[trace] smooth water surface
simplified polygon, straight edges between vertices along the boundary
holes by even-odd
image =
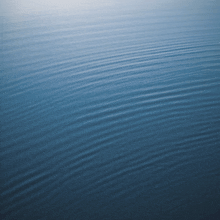
[[[220,6],[219,1],[149,1],[107,2],[99,0],[90,3],[84,0],[81,5],[74,1],[69,7],[66,0],[62,3],[53,4],[48,0],[37,3],[20,0],[23,4],[10,0],[1,10],[1,65],[0,69],[1,129],[1,175],[1,217],[8,220],[53,219],[96,220],[142,220],[146,219],[155,220],[185,219],[200,220],[214,214],[220,209]]]

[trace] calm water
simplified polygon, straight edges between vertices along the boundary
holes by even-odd
[[[144,219],[157,220],[184,219],[193,220],[206,219],[220,210],[220,1],[188,1],[184,3],[178,1],[165,3],[160,0],[144,3],[140,0],[127,2],[106,4],[102,1],[78,6],[62,7],[55,5],[36,9],[33,5],[16,5],[11,1],[11,5],[6,5],[1,17],[1,64],[0,71],[1,127],[1,149],[0,153],[1,167],[1,215],[3,219],[30,220],[68,219],[81,220],[140,220]]]

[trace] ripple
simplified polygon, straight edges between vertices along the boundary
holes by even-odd
[[[219,52],[218,40],[219,32],[215,22],[217,13],[209,17],[210,25],[205,24],[203,12],[182,12],[177,17],[174,11],[169,12],[161,11],[137,13],[135,9],[125,13],[109,12],[104,16],[87,14],[88,19],[78,14],[58,17],[50,15],[41,16],[29,16],[17,21],[6,18],[1,31],[3,63],[0,74],[2,79],[0,91],[1,103],[1,154],[2,180],[1,195],[3,199],[2,206],[2,214],[5,219],[30,219],[33,211],[34,219],[55,218],[96,219],[110,219],[134,218],[149,211],[148,219],[161,219],[162,213],[166,220],[178,215],[182,220],[189,213],[190,218],[197,219],[202,214],[201,207],[207,207],[205,212],[209,213],[211,201],[213,206],[218,207],[219,175],[219,108],[220,104]],[[118,213],[116,218],[113,212]]]

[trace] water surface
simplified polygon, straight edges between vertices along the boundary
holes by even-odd
[[[73,219],[80,220],[115,219],[119,220],[130,219],[190,219],[197,220],[212,216],[220,210],[220,12],[220,6],[218,1],[169,2],[165,4],[162,0],[143,2],[134,0],[124,3],[97,1],[93,4],[83,1],[83,5],[72,4],[71,7],[56,5],[46,8],[40,0],[38,7],[34,3],[17,5],[12,1],[5,5],[5,10],[1,17],[1,84],[0,88],[1,110],[1,216],[6,220],[53,219]]]

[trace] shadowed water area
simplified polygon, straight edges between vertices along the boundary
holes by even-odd
[[[15,7],[15,2],[5,8],[0,17],[1,29],[0,104],[1,108],[0,118],[1,128],[0,138],[1,184],[1,218],[7,220],[39,220],[62,219],[87,220],[168,220],[173,219],[184,220],[217,219],[220,208],[220,3],[216,1],[169,1],[165,4],[162,0],[145,2],[132,0],[120,3],[113,1],[109,5],[97,0],[95,5],[89,4],[67,7],[36,8],[30,5]]]

